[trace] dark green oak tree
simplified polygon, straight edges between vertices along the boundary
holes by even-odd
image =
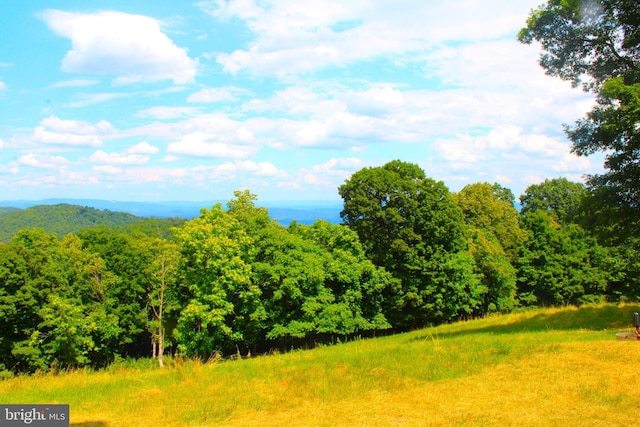
[[[368,167],[355,172],[338,190],[345,204],[341,216],[345,224],[357,233],[368,257],[377,265],[383,267],[401,281],[401,286],[391,297],[387,317],[394,327],[409,328],[436,322],[441,322],[472,313],[482,299],[482,289],[474,272],[473,260],[468,251],[468,241],[462,211],[456,204],[447,187],[442,183],[426,177],[424,171],[417,165],[396,160],[379,167]]]

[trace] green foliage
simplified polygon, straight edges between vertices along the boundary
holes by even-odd
[[[8,242],[20,229],[41,228],[48,232],[61,236],[71,233],[76,234],[88,228],[103,227],[131,233],[141,233],[151,237],[160,237],[166,239],[173,238],[170,229],[183,223],[185,219],[177,218],[141,218],[131,214],[122,212],[116,212],[66,204],[44,205],[34,206],[26,209],[0,208],[0,242]]]
[[[260,289],[251,282],[251,268],[248,262],[251,251],[252,239],[247,235],[239,221],[222,209],[221,205],[217,204],[210,210],[202,209],[200,217],[185,223],[176,233],[181,250],[182,260],[180,268],[184,281],[191,295],[191,299],[180,315],[175,333],[179,350],[185,354],[208,357],[218,351],[233,348],[238,343],[242,342],[244,329],[253,322],[252,318],[260,304]]]
[[[366,257],[356,234],[348,228],[323,221],[316,221],[311,227],[293,223],[288,230],[270,219],[266,209],[255,207],[256,196],[246,191],[235,193],[236,198],[228,203],[229,213],[240,221],[253,241],[254,249],[251,259],[252,280],[261,290],[261,306],[254,316],[254,328],[246,331],[252,335],[245,335],[245,344],[250,345],[270,340],[277,340],[285,343],[292,339],[308,339],[322,335],[346,335],[361,331],[389,328],[383,312],[383,295],[392,280],[389,274],[375,267]]]
[[[100,225],[110,228],[132,224],[139,220],[136,216],[126,213],[103,210],[66,204],[57,205],[42,205],[16,211],[0,216],[0,242],[8,242],[20,229],[35,228],[41,228],[50,233],[54,233],[60,236],[70,233],[77,233],[82,230]]]
[[[180,354],[205,358],[233,352],[264,351],[279,345],[282,349],[392,328],[407,329],[495,312],[507,312],[520,305],[561,305],[640,297],[640,243],[632,233],[624,236],[602,214],[616,211],[582,186],[559,178],[529,187],[522,197],[523,210],[518,217],[511,191],[496,184],[481,183],[469,185],[453,196],[443,184],[428,178],[418,166],[395,160],[382,167],[360,169],[339,189],[344,201],[343,226],[318,220],[310,226],[293,223],[286,229],[270,217],[267,209],[254,206],[258,197],[246,190],[237,192],[224,212],[220,203],[191,221],[152,219],[121,227],[94,227],[60,238],[42,229],[22,229],[6,244],[0,244],[0,376],[39,370],[105,365],[126,357],[148,356],[153,350],[163,354],[165,330]]]
[[[605,153],[605,173],[589,176],[589,186],[596,191],[602,203],[615,207],[619,211],[617,216],[622,216],[621,221],[635,221],[636,228],[640,220],[638,210],[640,199],[640,135],[640,77],[633,84],[627,84],[622,77],[613,78],[605,81],[600,91],[596,106],[585,118],[577,122],[575,126],[567,129],[567,134],[573,143],[573,150],[579,155],[588,155],[598,152]]]
[[[465,186],[459,193],[454,195],[455,201],[462,210],[465,223],[473,227],[494,235],[506,253],[514,259],[516,249],[520,244],[522,240],[526,238],[526,234],[521,230],[518,221],[518,213],[513,204],[514,199],[511,191],[496,184],[476,183]]]
[[[7,207],[0,207],[0,216],[8,213],[15,212],[20,210],[19,208]]]
[[[530,212],[541,211],[547,211],[551,217],[562,225],[566,225],[575,222],[582,213],[582,206],[584,198],[588,195],[584,185],[570,181],[565,178],[556,178],[551,180],[547,179],[542,183],[530,185],[520,199],[522,207],[520,213],[525,214]]]
[[[523,304],[553,305],[574,304],[600,300],[605,295],[610,278],[612,260],[608,251],[602,247],[578,225],[571,224],[562,228],[547,211],[534,211],[522,216],[523,227],[529,232],[529,238],[523,245],[517,262],[519,298]]]
[[[541,64],[548,74],[572,81],[576,85],[585,80],[584,89],[598,94],[597,104],[587,116],[564,130],[573,144],[573,153],[584,156],[599,152],[605,154],[605,173],[588,177],[588,185],[603,205],[614,211],[613,218],[621,224],[622,233],[636,233],[640,228],[640,217],[637,210],[640,205],[640,131],[638,125],[640,121],[640,11],[637,0],[614,0],[584,1],[549,0],[546,4],[533,11],[519,37],[523,43],[540,42],[544,52],[541,58]]]
[[[597,90],[600,85],[612,76],[624,76],[637,79],[640,62],[640,31],[637,26],[640,19],[640,10],[635,0],[600,0],[596,1],[566,0],[549,0],[532,12],[527,21],[527,26],[520,31],[519,40],[524,43],[539,42],[543,50],[540,60],[541,65],[549,75],[559,77],[576,85],[583,83],[585,90]]]
[[[423,171],[416,165],[396,160],[379,167],[360,169],[338,189],[344,201],[344,209],[341,214],[345,224],[358,234],[367,255],[377,265],[386,269],[401,281],[401,286],[388,302],[388,318],[395,327],[411,327],[449,320],[457,315],[469,313],[478,290],[474,289],[478,282],[473,277],[472,266],[457,253],[468,249],[462,212],[443,183],[426,177]]]
[[[477,228],[472,230],[470,252],[475,262],[474,269],[481,283],[486,289],[482,303],[479,307],[481,313],[500,312],[508,312],[516,307],[516,271],[495,235],[487,230]]]

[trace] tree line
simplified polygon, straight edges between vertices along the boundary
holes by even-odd
[[[199,217],[173,227],[171,235],[154,236],[143,229],[92,228],[60,237],[40,229],[21,229],[8,244],[0,245],[0,361],[5,372],[31,372],[40,369],[106,365],[120,358],[153,356],[161,359],[166,352],[201,358],[313,344],[356,334],[371,335],[392,330],[398,331],[536,305],[555,305],[637,298],[637,241],[628,235],[622,244],[593,220],[586,186],[559,178],[530,186],[520,198],[522,208],[518,213],[512,191],[497,184],[475,183],[452,194],[443,183],[427,177],[417,165],[398,160],[358,171],[338,189],[344,201],[343,225],[319,220],[309,226],[292,222],[287,228],[273,220],[266,209],[256,206],[257,196],[248,191],[237,191],[224,209],[221,203],[202,211]]]

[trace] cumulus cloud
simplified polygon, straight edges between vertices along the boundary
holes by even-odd
[[[61,156],[52,156],[44,154],[38,154],[30,153],[17,157],[17,163],[21,165],[37,168],[51,169],[64,167],[68,165],[69,161],[65,158]]]
[[[256,146],[241,143],[244,141],[250,141],[253,139],[250,131],[242,128],[236,130],[234,139],[228,135],[210,134],[201,131],[197,131],[183,136],[180,141],[172,142],[167,145],[167,153],[196,157],[227,158],[231,158],[238,159],[247,157],[255,153],[257,150]]]
[[[101,150],[99,150],[93,154],[89,157],[89,161],[100,164],[115,165],[137,165],[144,164],[149,160],[148,156],[141,155],[137,154],[122,154],[113,152],[111,153],[107,153]]]
[[[112,152],[110,153],[100,150],[91,155],[88,160],[93,163],[107,165],[139,165],[146,164],[149,160],[149,156],[152,155],[157,154],[159,150],[157,147],[152,146],[145,141],[142,142],[128,148],[122,153]]]
[[[257,162],[245,160],[246,161],[227,162],[215,168],[214,174],[219,175],[234,175],[238,173],[250,173],[257,176],[264,177],[286,177],[287,173],[279,169],[276,166],[269,162]]]
[[[93,14],[75,13],[58,10],[47,10],[42,13],[42,18],[57,35],[70,39],[72,44],[71,50],[67,52],[62,62],[62,70],[66,72],[87,74],[116,75],[118,83],[127,83],[141,81],[157,81],[167,79],[179,84],[193,81],[197,66],[197,61],[189,58],[185,49],[177,47],[161,30],[159,22],[153,18],[114,11],[101,11]]]
[[[227,87],[213,88],[205,88],[191,95],[187,99],[188,102],[197,103],[214,103],[228,101],[237,101],[239,96],[247,95],[251,94],[248,90],[232,86]]]
[[[452,2],[418,2],[399,0],[391,8],[386,1],[355,0],[347,2],[336,0],[320,0],[313,2],[301,2],[294,0],[270,1],[238,0],[216,0],[197,3],[201,9],[220,20],[241,19],[256,36],[248,48],[220,54],[216,58],[226,71],[234,74],[244,70],[254,73],[283,75],[309,72],[325,67],[382,57],[424,61],[422,55],[451,42],[497,38],[505,35],[506,30],[512,37],[522,25],[522,19],[529,11],[529,6],[506,0],[493,0],[494,5],[487,7],[485,3],[466,3],[464,9]]]
[[[152,155],[159,153],[159,148],[151,145],[145,141],[141,142],[128,148],[125,153],[129,154]]]
[[[33,139],[38,142],[55,145],[82,146],[97,146],[102,145],[104,137],[114,135],[117,131],[109,122],[102,120],[93,125],[84,121],[61,119],[55,116],[51,116],[42,120],[33,133]]]

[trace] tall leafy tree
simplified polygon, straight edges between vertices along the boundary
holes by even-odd
[[[479,314],[494,312],[507,312],[516,307],[516,272],[511,259],[505,252],[496,236],[489,231],[474,227],[471,232],[470,252],[475,262],[475,271],[479,278],[480,282],[485,289],[482,302],[478,308]]]
[[[610,271],[613,264],[609,252],[579,226],[575,224],[561,226],[549,212],[541,210],[527,213],[522,216],[523,228],[529,232],[529,238],[523,243],[520,256],[517,261],[518,275],[518,294],[522,304],[554,305],[573,304],[603,300],[607,292],[607,286],[611,277]]]
[[[184,282],[190,293],[191,299],[180,315],[175,333],[179,351],[185,354],[208,357],[217,352],[233,350],[235,346],[242,343],[244,338],[243,333],[254,321],[255,312],[260,305],[260,290],[251,280],[251,267],[249,262],[253,241],[246,233],[241,223],[232,215],[223,210],[221,204],[216,204],[211,210],[202,209],[199,217],[185,223],[176,233],[181,252],[181,270]]]
[[[178,295],[181,290],[179,278],[178,266],[180,253],[178,246],[173,242],[158,238],[150,238],[139,234],[135,240],[135,244],[139,251],[145,253],[150,261],[144,268],[144,273],[146,280],[148,322],[147,327],[151,335],[152,349],[152,357],[156,358],[160,367],[164,366],[163,357],[167,340],[167,326],[176,323],[179,312],[182,308]]]
[[[254,205],[258,197],[246,190],[234,192],[236,198],[228,201],[229,212],[241,222],[254,243],[251,259],[252,280],[261,290],[261,306],[255,317],[255,329],[246,331],[245,342],[259,344],[265,341],[278,341],[282,344],[287,344],[293,340],[307,340],[390,327],[383,314],[382,302],[383,292],[391,280],[389,274],[375,267],[366,257],[356,234],[346,227],[319,221],[310,226],[305,226],[294,223],[287,229],[270,218],[267,209]]]
[[[525,43],[539,42],[543,50],[540,63],[548,74],[570,81],[575,85],[582,83],[585,90],[598,95],[597,104],[586,117],[565,131],[573,143],[573,151],[579,155],[588,155],[598,152],[605,153],[605,173],[589,176],[588,183],[591,189],[596,190],[601,202],[617,208],[614,217],[628,229],[632,225],[634,234],[640,222],[639,207],[640,199],[640,107],[640,6],[636,0],[597,0],[585,1],[549,0],[546,4],[533,11],[519,35],[519,40]]]
[[[577,221],[582,213],[583,202],[587,196],[587,191],[583,184],[572,182],[564,178],[557,178],[553,179],[546,179],[543,183],[531,185],[525,189],[525,193],[520,198],[522,214],[538,211],[545,211],[549,213],[554,220],[563,225],[566,225]]]
[[[116,316],[122,332],[116,336],[112,336],[109,346],[113,354],[137,356],[141,354],[149,354],[149,343],[146,332],[147,324],[147,299],[145,270],[151,262],[148,252],[140,251],[135,242],[137,238],[127,233],[121,232],[103,227],[99,227],[82,231],[79,235],[83,250],[96,254],[100,259],[93,263],[88,265],[92,270],[93,286],[95,297],[103,303],[108,315]]]
[[[448,320],[458,315],[469,313],[478,302],[476,288],[478,284],[468,252],[468,242],[466,238],[462,212],[443,183],[426,177],[423,170],[417,165],[396,160],[379,167],[364,168],[354,174],[338,190],[345,204],[341,216],[345,224],[357,233],[367,254],[376,265],[384,267],[401,281],[401,287],[396,294],[388,318],[395,327],[410,327]],[[461,250],[468,255],[460,255]]]
[[[319,219],[310,226],[294,224],[290,225],[290,232],[299,235],[323,249],[324,253],[325,286],[329,288],[335,299],[334,303],[325,308],[324,323],[318,330],[322,332],[345,334],[363,331],[387,329],[391,326],[386,319],[384,303],[386,297],[390,296],[396,282],[390,274],[367,259],[357,234],[352,230],[342,225],[334,224]]]
[[[482,183],[468,184],[459,192],[454,195],[456,202],[463,212],[465,223],[471,226],[485,231],[494,235],[502,247],[510,256],[515,257],[515,250],[527,236],[520,228],[518,220],[518,213],[513,204],[513,195],[511,191],[497,184]]]

